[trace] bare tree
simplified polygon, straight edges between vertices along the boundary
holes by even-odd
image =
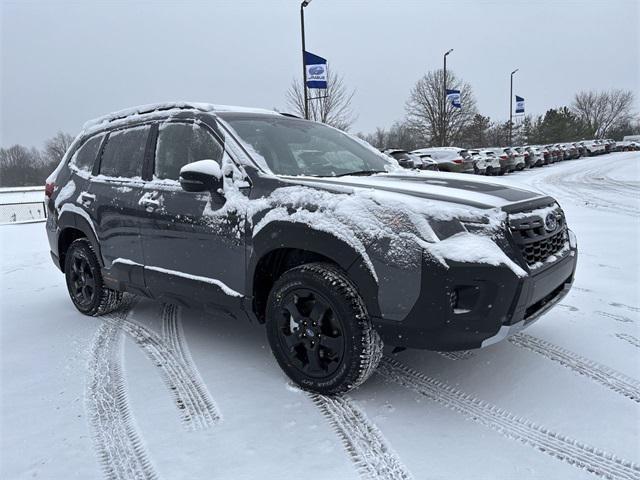
[[[420,79],[411,90],[410,96],[406,103],[406,109],[409,122],[419,131],[425,139],[433,145],[441,145],[443,137],[447,139],[447,144],[459,142],[463,131],[473,120],[474,116],[478,113],[474,96],[470,85],[456,78],[453,72],[447,70],[447,88],[461,90],[461,108],[454,107],[450,102],[446,102],[446,120],[443,119],[442,110],[443,101],[445,94],[443,83],[443,69],[428,72]]]
[[[52,162],[56,164],[59,163],[73,141],[73,138],[70,134],[59,131],[56,135],[45,142],[44,153],[47,158],[47,161]]]
[[[8,148],[0,148],[0,186],[5,187],[21,186],[40,185],[44,183],[44,178],[47,176],[43,174],[44,166],[39,150],[35,148],[28,148],[21,145],[14,145]]]
[[[599,92],[595,91],[583,91],[576,94],[573,102],[571,108],[573,112],[585,125],[590,131],[592,135],[598,138],[606,137],[609,130],[618,125],[630,122],[632,118],[631,111],[634,99],[634,94],[631,90],[611,89],[613,90]]]
[[[310,120],[322,122],[347,132],[357,118],[352,109],[351,105],[355,90],[350,90],[346,87],[343,77],[334,71],[328,69],[327,90],[317,90],[313,89],[308,91],[309,97],[309,116]],[[287,102],[297,115],[304,117],[304,89],[301,81],[294,79],[287,93]]]
[[[59,132],[56,136],[45,141],[44,148],[40,149],[34,147],[30,148],[17,144],[7,148],[0,148],[0,187],[43,185],[46,178],[60,162],[64,154],[74,139],[68,134]]]

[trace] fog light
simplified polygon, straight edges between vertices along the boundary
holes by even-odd
[[[461,314],[468,313],[473,310],[476,306],[479,298],[480,290],[479,286],[460,286],[451,290],[449,293],[450,306],[454,314]]]
[[[457,290],[451,290],[449,294],[450,305],[452,310],[455,310],[457,306],[458,302],[458,294]]]

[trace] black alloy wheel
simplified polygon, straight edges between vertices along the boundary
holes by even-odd
[[[70,260],[71,264],[71,269],[69,277],[69,291],[75,304],[85,307],[89,306],[94,301],[96,294],[96,280],[88,260],[82,251],[77,249],[72,252]]]
[[[322,378],[335,373],[343,358],[345,349],[344,328],[327,299],[317,292],[303,287],[289,292],[283,302],[279,312],[278,325],[283,349],[287,352],[292,364],[304,374],[313,377]]]
[[[104,284],[100,264],[91,243],[85,238],[79,238],[71,243],[64,255],[64,270],[68,292],[75,307],[83,314],[94,316],[105,314],[117,309],[122,303],[124,293],[107,288]]]
[[[371,323],[364,303],[357,289],[345,272],[335,265],[327,263],[310,263],[292,268],[281,275],[276,281],[269,294],[266,311],[267,336],[274,356],[282,369],[296,384],[309,391],[329,395],[343,393],[362,384],[375,370],[382,355],[383,343]]]

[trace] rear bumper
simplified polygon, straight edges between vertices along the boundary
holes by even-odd
[[[374,324],[387,345],[430,350],[449,351],[481,348],[497,342],[518,331],[531,325],[561,300],[568,292],[572,286],[577,260],[577,249],[571,249],[563,258],[520,279],[509,268],[478,264],[448,262],[450,269],[429,262],[423,265],[421,294],[410,313],[401,321],[380,319],[373,319]]]
[[[516,164],[514,159],[510,158],[506,160],[501,159],[500,162],[500,168],[502,172],[510,172],[515,170],[515,168]]]

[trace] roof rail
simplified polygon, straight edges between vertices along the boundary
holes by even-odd
[[[188,102],[166,102],[160,103],[142,105],[116,111],[89,121],[84,124],[83,129],[88,130],[100,125],[122,120],[135,115],[143,115],[159,111],[164,111],[176,109],[210,111],[214,109],[213,105],[204,103]]]
[[[206,103],[177,101],[142,105],[133,107],[117,111],[97,118],[84,123],[83,130],[92,130],[99,126],[123,120],[129,117],[140,115],[147,115],[156,112],[160,112],[172,110],[198,110],[204,112],[222,112],[267,113],[271,114],[278,113],[271,110],[235,106],[217,105]]]

